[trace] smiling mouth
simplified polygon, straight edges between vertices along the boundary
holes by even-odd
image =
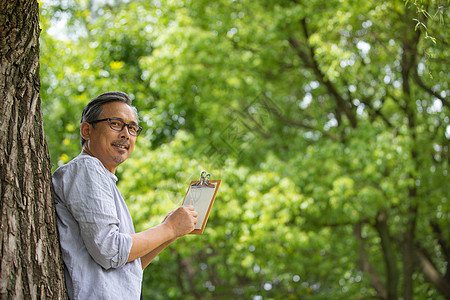
[[[116,143],[112,143],[113,146],[124,150],[128,150],[129,149],[129,145],[128,144]]]

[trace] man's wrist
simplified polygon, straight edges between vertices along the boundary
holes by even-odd
[[[177,238],[177,236],[173,227],[169,224],[165,222],[159,225],[162,226],[163,230],[167,233],[167,240],[170,241]]]

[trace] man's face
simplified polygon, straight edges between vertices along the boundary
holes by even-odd
[[[81,127],[81,133],[86,141],[83,148],[84,152],[99,159],[108,170],[114,174],[117,166],[126,160],[130,156],[134,149],[136,137],[129,134],[127,126],[126,126],[120,131],[116,131],[110,128],[108,121],[103,121],[95,124],[94,128],[92,124],[87,123],[83,123]],[[131,107],[125,103],[119,102],[110,102],[102,106],[103,111],[101,117],[98,119],[113,118],[117,118],[128,124],[133,123],[137,124],[137,122],[135,114]]]

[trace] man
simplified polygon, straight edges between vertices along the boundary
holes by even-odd
[[[138,124],[137,112],[127,94],[120,92],[108,92],[97,97],[86,106],[82,114],[80,131],[82,143],[82,151],[80,155],[55,171],[52,178],[57,218],[57,222],[63,259],[66,284],[70,299],[140,299],[143,269],[168,245],[178,238],[191,232],[197,221],[197,213],[192,206],[181,207],[167,214],[162,223],[143,232],[135,233],[131,217],[123,198],[116,185],[117,179],[115,175],[116,168],[130,156],[134,149],[135,142],[142,129]]]

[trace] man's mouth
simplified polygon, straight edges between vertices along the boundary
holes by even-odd
[[[112,145],[118,148],[125,149],[123,150],[128,150],[129,148],[129,144],[127,143],[123,143],[113,142]]]

